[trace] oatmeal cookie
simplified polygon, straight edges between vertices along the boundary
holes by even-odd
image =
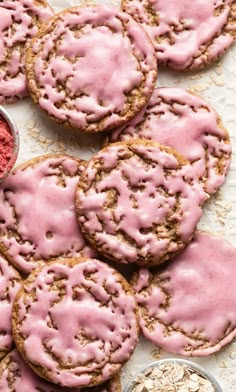
[[[189,241],[202,214],[201,206],[206,196],[193,171],[190,163],[173,149],[158,144],[152,141],[135,139],[128,141],[111,144],[92,157],[81,176],[76,193],[76,207],[81,228],[89,242],[106,257],[120,263],[134,263],[151,266],[159,264],[172,257],[182,249]]]
[[[216,111],[200,97],[180,88],[157,88],[154,91],[148,104],[129,124],[114,131],[107,138],[106,143],[120,141],[124,141],[135,137],[140,138],[151,139],[161,144],[169,146],[180,152],[184,157],[190,161],[197,176],[208,194],[212,194],[224,183],[226,175],[230,167],[231,151],[231,145],[229,135]]]
[[[150,271],[142,269],[134,275],[131,281],[135,292],[140,311],[141,329],[145,337],[164,350],[175,354],[187,356],[204,356],[212,354],[220,350],[223,346],[232,341],[236,335],[236,316],[235,312],[236,304],[235,282],[236,264],[236,249],[221,237],[202,232],[196,232],[191,243],[165,268]]]
[[[1,16],[0,31],[0,104],[12,103],[19,99],[24,98],[27,94],[25,71],[25,49],[31,38],[36,35],[39,29],[43,23],[48,21],[53,15],[53,12],[51,8],[45,0],[0,0],[0,14]]]
[[[106,264],[95,259],[73,258],[42,265],[24,281],[24,286],[18,293],[13,306],[12,322],[14,339],[18,349],[26,361],[37,374],[50,381],[66,387],[81,387],[94,386],[106,381],[119,372],[122,366],[130,357],[138,341],[138,312],[132,289],[123,277],[117,271]]]
[[[133,16],[135,20],[141,24],[150,36],[155,47],[158,63],[165,65],[177,70],[193,70],[200,69],[218,60],[236,39],[236,4],[235,0],[196,0],[192,1],[186,0],[156,0],[152,1],[148,0],[122,0],[122,9]]]
[[[96,256],[95,252],[86,242],[79,228],[74,205],[74,195],[79,178],[84,169],[84,162],[77,158],[66,155],[45,155],[28,161],[15,169],[0,185],[0,249],[14,265],[18,269],[25,273],[30,273],[41,261],[45,261],[59,257],[88,256]]]
[[[14,299],[18,291],[22,287],[22,282],[21,278],[19,274],[0,253],[0,316],[0,358],[4,357],[11,349],[13,344],[11,321],[12,306]]]
[[[34,392],[38,391],[43,392],[121,392],[120,380],[118,375],[107,381],[107,382],[96,387],[89,388],[80,389],[82,388],[71,388],[61,387],[57,385],[51,383],[39,377],[26,363],[22,358],[18,351],[14,348],[0,363],[0,392]]]
[[[65,10],[55,16],[51,21],[31,42],[27,55],[27,70],[28,86],[33,99],[53,120],[86,132],[98,132],[108,130],[126,123],[130,119],[143,107],[148,100],[154,88],[157,74],[157,68],[154,49],[149,38],[141,26],[137,23],[127,14],[106,5],[92,5],[73,7]]]

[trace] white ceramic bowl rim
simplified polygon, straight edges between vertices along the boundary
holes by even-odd
[[[176,363],[188,366],[190,368],[192,368],[198,372],[206,379],[211,382],[214,388],[215,388],[215,392],[223,392],[223,391],[219,384],[213,376],[206,370],[200,366],[193,362],[185,359],[170,358],[168,359],[164,359],[153,362],[140,369],[132,378],[126,385],[123,392],[131,392],[133,385],[134,387],[136,377],[140,374],[144,374],[148,369],[158,367],[163,364],[166,363]]]
[[[6,110],[1,106],[0,107],[0,114],[6,122],[10,128],[12,136],[13,136],[14,140],[14,145],[12,154],[11,158],[6,166],[4,174],[2,178],[0,178],[0,182],[4,177],[8,176],[7,175],[11,170],[17,158],[19,150],[19,135],[18,130],[15,123],[12,118]]]

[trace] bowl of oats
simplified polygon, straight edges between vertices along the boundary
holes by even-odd
[[[206,370],[200,366],[188,360],[177,359],[173,358],[174,359],[166,359],[155,361],[141,369],[130,381],[125,387],[124,392],[191,392],[224,392],[214,377]]]

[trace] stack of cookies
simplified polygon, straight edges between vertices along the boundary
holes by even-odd
[[[17,167],[0,185],[0,305],[3,314],[0,327],[0,392],[59,391],[86,391],[121,392],[119,373],[132,354],[138,341],[139,327],[146,338],[169,352],[186,356],[212,354],[236,337],[236,325],[234,281],[236,250],[222,238],[196,230],[204,203],[223,184],[230,166],[231,150],[229,135],[216,111],[201,98],[179,88],[155,88],[158,63],[181,71],[201,69],[217,60],[235,39],[236,12],[234,0],[223,2],[197,0],[190,6],[187,0],[178,3],[159,0],[154,2],[127,0],[122,3],[122,11],[105,5],[86,5],[70,8],[53,16],[53,10],[42,0],[3,0],[0,7],[5,19],[0,25],[2,50],[0,78],[0,102],[10,103],[25,96],[28,91],[33,100],[52,120],[80,131],[93,133],[106,132],[102,148],[88,162],[68,155],[50,155],[37,157]],[[117,270],[121,264],[131,266],[132,272],[130,284]]]

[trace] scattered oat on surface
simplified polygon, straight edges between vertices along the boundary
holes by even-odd
[[[162,352],[161,348],[158,347],[154,349],[151,353],[150,357],[153,359],[157,359],[157,360],[161,358]]]
[[[228,367],[226,362],[224,361],[222,361],[219,365],[220,368],[227,368]]]
[[[223,195],[221,190],[218,190],[213,196],[210,201],[210,203],[206,203],[204,207],[205,211],[210,213],[214,213],[214,216],[216,220],[216,222],[222,226],[225,226],[226,221],[233,208],[231,203],[224,200]]]
[[[228,357],[231,359],[236,359],[236,350],[232,350],[228,353]]]
[[[39,147],[46,153],[65,153],[68,149],[72,149],[79,150],[81,147],[79,139],[78,141],[78,136],[74,138],[72,137],[66,139],[59,135],[59,133],[55,132],[55,138],[48,138],[43,135],[43,129],[33,120],[31,120],[26,123],[26,135],[31,139],[36,142]],[[31,152],[34,152],[38,149],[34,146],[31,147]]]
[[[208,87],[206,83],[201,83],[203,84],[198,84],[190,86],[190,88],[188,89],[191,93],[195,94],[205,91]]]

